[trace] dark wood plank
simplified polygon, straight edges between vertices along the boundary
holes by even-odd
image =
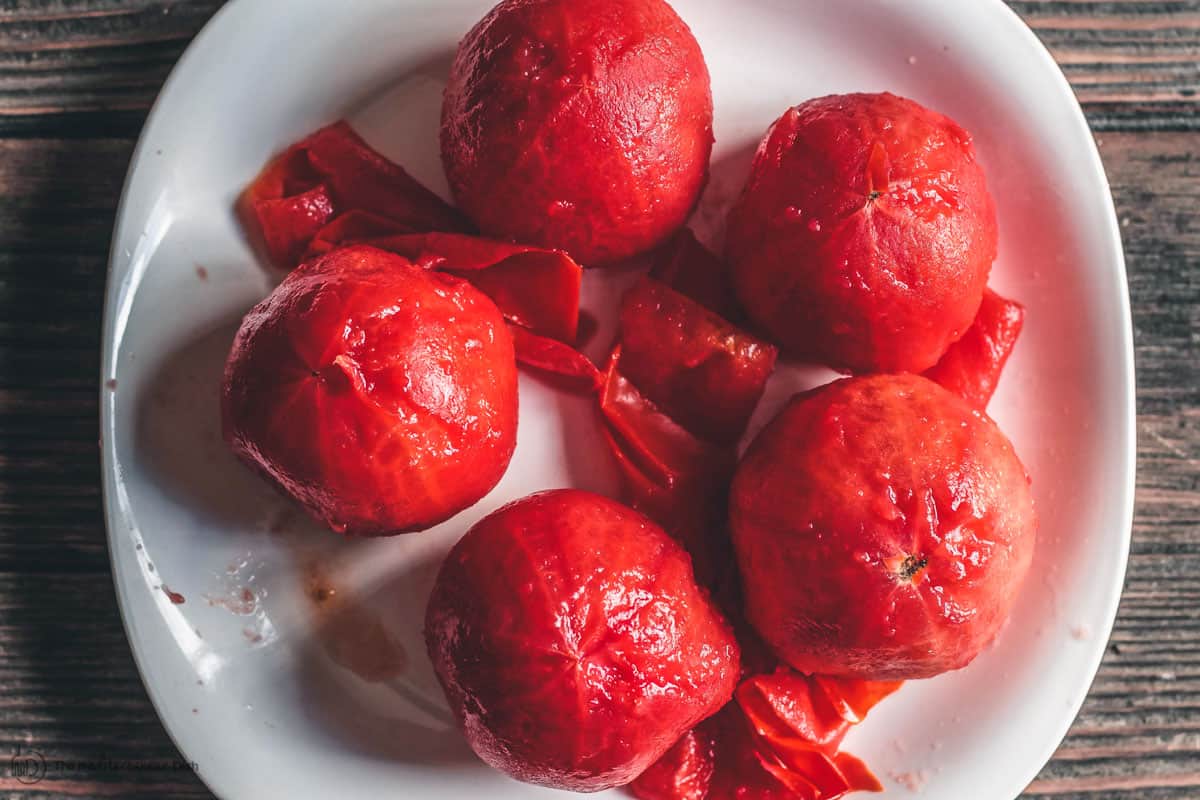
[[[1194,0],[1125,0],[1121,2],[1090,2],[1086,0],[1009,0],[1009,5],[1021,14],[1050,50],[1070,80],[1095,130],[1195,130],[1200,124],[1200,4]]]
[[[137,674],[119,618],[109,570],[100,504],[97,408],[99,364],[98,339],[109,240],[117,196],[133,144],[132,139],[34,139],[0,140],[0,305],[0,798],[206,798],[212,796],[181,758],[160,724]],[[13,775],[10,760],[16,755],[43,759],[48,767],[44,779],[27,786]]]
[[[132,664],[116,610],[108,569],[98,488],[97,406],[98,335],[107,246],[117,193],[140,122],[168,69],[220,0],[0,0],[0,798],[209,797],[196,776],[170,768],[177,754],[156,718]],[[1122,221],[1130,269],[1139,375],[1139,464],[1137,520],[1128,583],[1116,629],[1095,686],[1067,741],[1028,792],[1029,797],[1080,800],[1200,797],[1200,625],[1192,620],[1200,599],[1200,136],[1196,94],[1200,83],[1200,0],[1011,0],[1064,66],[1098,131]],[[14,779],[7,760],[18,750],[37,749],[47,760],[83,763],[28,787]],[[113,770],[102,761],[139,758],[161,763],[147,771]]]
[[[1138,383],[1138,487],[1134,542],[1122,606],[1108,652],[1091,693],[1066,742],[1030,789],[1030,797],[1081,798],[1192,798],[1200,796],[1200,630],[1195,611],[1200,602],[1200,365],[1196,340],[1200,318],[1200,134],[1105,134],[1099,137],[1123,228],[1134,314]]]
[[[60,135],[64,132],[90,130],[95,134],[135,136],[165,77],[190,39],[224,0],[6,0],[0,4],[0,135]]]

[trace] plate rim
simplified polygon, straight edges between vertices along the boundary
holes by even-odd
[[[1106,610],[1103,636],[1096,635],[1086,681],[1081,681],[1071,702],[1069,715],[1063,715],[1047,748],[1021,779],[1019,792],[1023,792],[1051,760],[1075,723],[1095,681],[1110,641],[1124,592],[1132,543],[1136,488],[1137,440],[1136,372],[1131,303],[1126,257],[1113,193],[1093,130],[1066,75],[1046,45],[1016,11],[1003,0],[991,0],[991,4],[1037,54],[1038,58],[1053,76],[1058,93],[1069,101],[1070,111],[1075,128],[1087,141],[1086,155],[1105,192],[1104,219],[1111,251],[1115,256],[1119,315],[1116,325],[1120,327],[1122,344],[1120,356],[1125,365],[1121,373],[1125,385],[1121,400],[1124,407],[1122,417],[1125,427],[1123,458],[1125,463],[1123,472],[1120,526],[1120,551]]]
[[[1103,225],[1114,262],[1119,316],[1114,323],[1121,331],[1122,422],[1125,427],[1121,456],[1124,460],[1119,526],[1120,549],[1104,614],[1103,636],[1095,635],[1086,681],[1079,681],[1067,713],[1062,715],[1044,753],[1030,761],[1021,778],[1019,792],[1029,785],[1052,758],[1073,725],[1094,684],[1114,628],[1126,582],[1134,522],[1137,455],[1136,368],[1128,271],[1115,202],[1096,138],[1077,97],[1060,65],[1024,19],[1003,0],[988,0],[965,13],[998,13],[1002,24],[1034,50],[1042,68],[1052,73],[1055,91],[1069,108],[1075,136],[1087,139],[1086,158],[1105,191]],[[256,0],[229,0],[206,21],[175,62],[150,108],[133,149],[118,200],[107,261],[100,347],[99,414],[101,449],[102,505],[111,575],[123,629],[139,676],[167,736],[186,761],[192,757],[182,742],[183,734],[168,718],[161,687],[147,679],[146,655],[134,627],[126,576],[117,551],[120,525],[125,519],[116,500],[118,476],[113,395],[108,382],[115,379],[117,322],[115,313],[135,287],[125,285],[131,262],[119,252],[128,222],[128,205],[152,134],[159,123],[165,101],[191,67],[201,48],[217,35],[225,20],[241,13]],[[221,776],[195,771],[196,776],[218,797],[226,797]],[[950,2],[950,8],[961,13],[965,7]]]
[[[118,526],[124,518],[116,500],[118,477],[113,392],[109,387],[116,379],[116,311],[125,300],[130,288],[123,285],[130,268],[129,258],[121,259],[121,244],[127,223],[128,206],[135,181],[166,98],[196,57],[200,45],[214,36],[218,26],[225,17],[232,15],[252,0],[229,0],[206,21],[189,42],[171,68],[151,105],[134,146],[119,195],[108,254],[101,327],[99,397],[99,413],[101,453],[101,500],[110,573],[122,626],[140,681],[167,736],[184,760],[192,766],[197,763],[182,741],[182,735],[168,718],[161,687],[149,680],[146,665],[148,654],[137,644],[125,576],[118,553]],[[193,774],[218,798],[227,798],[227,794],[218,788],[218,779],[193,767]]]

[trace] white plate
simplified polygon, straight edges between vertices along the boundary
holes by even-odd
[[[346,542],[314,528],[227,454],[219,438],[217,394],[222,363],[238,318],[270,289],[270,278],[251,257],[230,211],[236,194],[271,154],[320,125],[346,114],[370,140],[438,191],[445,189],[435,148],[441,85],[457,40],[487,9],[489,0],[235,0],[222,9],[184,55],[150,117],[131,168],[114,239],[104,331],[102,397],[104,480],[112,562],[127,631],[149,692],[169,732],[215,792],[226,798],[519,798],[548,794],[495,774],[475,760],[451,724],[419,640],[423,605],[441,555],[469,525],[501,503],[539,489],[571,484],[611,492],[614,478],[587,404],[523,378],[517,455],[501,484],[481,503],[431,532],[384,541]],[[744,178],[749,156],[768,123],[792,103],[831,92],[892,90],[950,114],[973,132],[998,203],[1002,238],[993,285],[1028,305],[1028,325],[992,407],[1033,474],[1043,526],[1037,560],[1015,616],[996,646],[964,671],[904,687],[846,741],[888,783],[888,797],[1006,800],[1017,795],[1051,755],[1080,706],[1105,647],[1120,593],[1129,542],[1134,466],[1134,415],[1130,317],[1120,241],[1105,176],[1089,131],[1064,78],[1031,32],[999,0],[806,0],[677,0],[677,9],[694,29],[711,68],[717,116],[713,179],[696,222],[704,236],[718,235],[721,212]],[[791,390],[821,377],[819,370],[783,369],[756,419],[770,417]],[[315,563],[336,589],[347,617],[318,613],[308,598]],[[624,279],[589,273],[586,305],[611,311]],[[390,637],[375,663],[362,664],[355,631]],[[174,604],[163,583],[187,601]]]

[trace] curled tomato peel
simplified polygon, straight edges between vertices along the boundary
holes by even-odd
[[[667,490],[682,490],[713,473],[726,478],[732,474],[734,454],[692,434],[645,396],[619,369],[622,361],[622,350],[619,345],[610,356],[600,397],[600,410],[607,425],[627,443],[629,455],[655,484]]]
[[[309,243],[306,258],[312,258],[343,246],[361,243],[367,243],[390,236],[413,232],[408,226],[371,212],[358,209],[353,209],[333,218],[314,235]]]
[[[843,796],[848,788],[848,784],[837,769],[830,757],[822,752],[802,749],[787,752],[785,744],[769,743],[758,739],[756,753],[760,766],[778,782],[793,792],[796,797],[814,800],[826,800]]]
[[[850,725],[860,722],[872,706],[896,690],[900,684],[803,675],[783,666],[768,674],[751,675],[738,686],[734,700],[688,735],[692,737],[667,753],[666,762],[643,783],[635,782],[631,789],[641,800],[722,800],[732,796],[748,800],[835,800],[855,791],[881,792],[883,787],[861,760],[838,749]],[[681,785],[675,794],[663,791],[664,778],[677,774],[684,755],[696,747],[696,741],[708,741],[713,761],[710,794],[698,795]]]
[[[985,290],[979,310],[973,323],[961,339],[950,346],[939,362],[923,374],[981,410],[985,410],[996,389],[1003,369],[1015,347],[1023,326],[1025,311],[1020,303],[1002,297],[989,288]]]
[[[386,220],[406,231],[466,231],[471,229],[463,216],[401,168],[370,147],[346,122],[341,121],[321,129],[293,145],[271,161],[249,185],[238,202],[240,218],[253,235],[261,241],[271,262],[282,270],[296,267],[327,226],[341,216],[356,211]]]
[[[775,347],[750,335],[692,299],[655,280],[645,279],[626,292],[621,311],[621,372],[651,400],[685,428],[703,438],[722,445],[733,445],[740,438],[773,370],[778,352]]]
[[[376,216],[359,214],[346,223],[336,220],[318,237],[318,246],[325,247],[361,242],[398,254],[423,267],[450,273],[466,279],[494,301],[508,320],[537,334],[571,344],[577,337],[582,268],[564,253],[461,234],[433,232],[357,237],[360,233],[385,232],[387,221]]]
[[[883,792],[883,786],[869,769],[860,759],[846,752],[839,752],[834,757],[835,764],[849,785],[848,792]]]
[[[628,499],[683,542],[691,552],[698,575],[711,586],[724,606],[737,581],[731,570],[732,550],[724,528],[728,488],[736,458],[735,445],[760,398],[775,361],[775,348],[754,338],[695,300],[649,277],[636,284],[623,298],[620,336],[606,367],[598,404],[613,453],[624,476]]]
[[[312,238],[325,228],[335,213],[333,203],[325,186],[320,184],[297,194],[277,197],[265,197],[254,202],[250,211],[260,230],[262,242],[273,262],[280,264],[296,264],[300,261]]]
[[[652,518],[684,545],[692,556],[697,577],[711,588],[723,573],[721,567],[732,563],[732,553],[718,521],[724,518],[724,498],[736,459],[735,451],[701,439],[688,431],[644,396],[619,370],[622,348],[618,345],[609,357],[599,398],[599,411],[609,445],[623,477],[627,501]]]
[[[823,693],[816,691],[813,679],[786,668],[781,668],[772,674],[754,676],[744,681],[738,688],[735,698],[743,713],[761,737],[778,740],[794,739],[804,742],[808,748],[830,753],[836,751],[850,724],[839,715]]]
[[[564,388],[575,393],[588,394],[598,391],[604,381],[602,373],[586,355],[559,340],[539,335],[521,326],[510,322],[509,329],[513,336],[516,358],[518,363],[558,379]]]
[[[582,268],[563,251],[550,250],[464,235],[433,232],[384,238],[375,245],[397,252],[419,263],[463,277],[494,300],[508,319],[537,333],[567,343],[573,343],[577,336]]]
[[[815,674],[811,679],[815,689],[821,692],[828,702],[847,723],[854,724],[860,723],[875,705],[900,688],[902,681],[870,681]]]
[[[472,229],[462,215],[402,168],[373,149],[343,120],[315,132],[296,146],[304,150],[312,170],[321,175],[328,186],[340,213],[355,209],[367,211],[406,225],[414,230],[464,231]]]
[[[688,297],[732,323],[740,325],[744,319],[744,313],[737,303],[728,266],[698,240],[690,228],[681,229],[664,245],[653,254],[649,276]]]

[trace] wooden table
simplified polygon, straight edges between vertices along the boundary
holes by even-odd
[[[221,3],[215,0],[0,0],[0,796],[11,798],[120,797],[149,799],[210,797],[198,778],[170,763],[178,758],[139,681],[117,613],[107,558],[99,486],[97,408],[100,318],[107,250],[117,197],[133,145],[155,93],[187,42]],[[1195,0],[1014,0],[1011,4],[1026,18],[1066,68],[1096,133],[1117,201],[1129,262],[1138,368],[1138,504],[1128,582],[1115,632],[1097,681],[1067,741],[1028,791],[1029,798],[1200,798],[1200,381],[1200,3]],[[10,760],[33,751],[62,765],[31,786],[12,775]]]

